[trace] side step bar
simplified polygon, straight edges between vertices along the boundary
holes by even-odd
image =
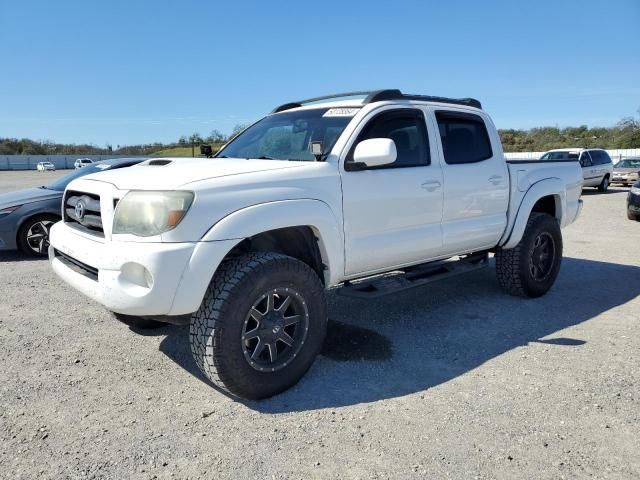
[[[437,281],[484,268],[488,265],[488,252],[481,252],[460,257],[456,260],[448,260],[432,262],[397,271],[357,280],[345,282],[342,287],[338,289],[336,293],[342,296],[364,299],[378,297],[395,293]]]

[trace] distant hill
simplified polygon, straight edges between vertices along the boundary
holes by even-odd
[[[173,148],[170,148],[151,153],[152,156],[163,157],[165,156],[170,157],[192,157],[192,151],[191,147],[177,147]],[[198,146],[195,150],[195,156],[198,156],[200,152]]]

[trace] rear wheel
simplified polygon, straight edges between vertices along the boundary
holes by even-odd
[[[249,253],[226,261],[221,264],[210,285],[200,308],[192,317],[190,331],[191,348],[196,363],[209,380],[222,389],[234,395],[249,399],[259,399],[272,396],[285,390],[297,383],[310,367],[321,349],[325,337],[327,321],[324,288],[315,272],[306,264],[291,257],[275,253]]]
[[[48,254],[49,240],[49,232],[52,225],[61,219],[54,215],[43,214],[35,216],[26,220],[20,228],[17,235],[17,244],[19,248],[24,254],[32,256],[45,256]]]
[[[610,184],[609,181],[609,177],[607,176],[605,176],[599,186],[597,187],[599,192],[607,192]]]
[[[547,214],[533,212],[529,219],[520,243],[513,249],[500,250],[495,254],[497,278],[500,287],[509,294],[536,298],[544,295],[553,285],[557,277],[561,265],[563,244],[559,224],[555,218]]]

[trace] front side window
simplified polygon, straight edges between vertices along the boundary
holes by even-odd
[[[358,136],[347,158],[346,166],[353,161],[353,153],[357,144],[365,140],[377,138],[387,138],[394,141],[397,152],[396,161],[391,164],[378,167],[370,167],[369,169],[414,167],[421,166],[426,166],[430,164],[430,156],[428,138],[423,115],[421,111],[411,109],[387,110],[370,120]]]
[[[240,158],[314,161],[315,157],[310,150],[310,142],[322,142],[324,154],[329,153],[340,135],[358,109],[332,109],[322,108],[278,113],[268,116],[246,129],[232,140],[228,145],[215,155],[219,158]]]
[[[483,119],[479,115],[448,111],[437,111],[436,116],[446,164],[459,164],[474,163],[489,159],[493,156],[489,136]]]
[[[586,167],[594,165],[593,164],[591,158],[588,152],[584,151],[580,157],[579,161],[582,167]]]

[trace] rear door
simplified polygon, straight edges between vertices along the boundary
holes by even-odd
[[[394,108],[373,111],[356,130],[345,158],[342,173],[343,205],[345,244],[345,271],[347,276],[384,270],[427,260],[440,255],[442,243],[441,226],[443,187],[442,173],[437,157],[432,159],[434,150],[423,112],[416,108]],[[372,138],[390,138],[396,143],[397,159],[393,164],[370,168],[365,168],[353,162],[353,152],[358,142]]]
[[[439,133],[439,152],[442,162],[444,185],[443,218],[442,222],[443,238],[443,252],[449,255],[494,247],[498,242],[506,228],[509,193],[509,180],[507,167],[497,135],[489,135],[496,130],[488,116],[469,112],[461,109],[451,109],[432,107],[432,119]]]

